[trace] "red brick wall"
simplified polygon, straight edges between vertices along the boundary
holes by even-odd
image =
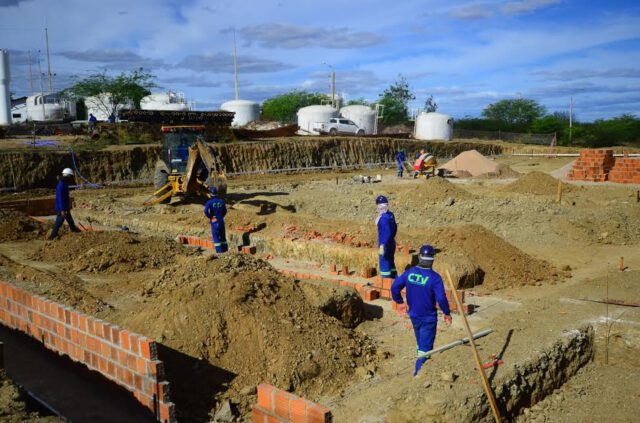
[[[599,182],[607,181],[609,172],[614,165],[615,159],[613,156],[613,150],[595,149],[586,149],[581,151],[580,155],[573,167],[567,176],[568,180]]]
[[[299,397],[286,391],[280,390],[269,384],[263,383],[257,386],[257,403],[252,410],[252,423],[332,423],[332,412],[326,407]]]
[[[8,327],[19,330],[41,341],[45,347],[62,355],[66,355],[75,361],[83,364],[130,391],[138,401],[153,412],[159,421],[172,423],[176,421],[174,404],[169,399],[169,383],[164,380],[163,363],[157,359],[157,347],[154,341],[141,335],[128,331],[104,321],[82,313],[19,288],[7,282],[0,281],[0,323]]]
[[[625,155],[624,157],[619,157],[615,159],[615,163],[610,172],[609,173],[609,181],[621,183],[629,183],[640,184],[640,158],[631,158]]]

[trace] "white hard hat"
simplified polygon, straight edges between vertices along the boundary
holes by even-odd
[[[69,168],[65,168],[64,170],[63,168],[62,175],[65,176],[73,176],[74,174],[73,170]]]

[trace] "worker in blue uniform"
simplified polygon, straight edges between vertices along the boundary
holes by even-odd
[[[394,261],[396,246],[395,238],[397,231],[397,226],[394,215],[389,209],[388,199],[381,195],[376,198],[376,202],[378,214],[376,221],[378,232],[379,271],[380,276],[387,278],[397,278],[397,273]]]
[[[223,253],[228,251],[228,247],[226,237],[224,218],[227,212],[224,200],[217,195],[217,190],[213,185],[210,189],[211,198],[206,203],[204,207],[204,213],[207,218],[209,218],[214,246],[217,253]]]
[[[406,155],[405,150],[401,149],[397,152],[396,156],[397,166],[398,173],[397,171],[397,176],[401,178],[403,177],[404,165],[404,163],[406,159]]]
[[[82,232],[76,226],[71,213],[71,204],[69,192],[69,185],[74,181],[74,174],[73,170],[69,168],[65,168],[62,172],[62,176],[59,179],[56,189],[55,210],[57,215],[49,240],[56,239],[58,232],[60,228],[66,220],[72,232]]]
[[[436,308],[437,302],[444,316],[445,325],[449,326],[452,320],[449,305],[445,293],[442,277],[432,269],[435,253],[435,249],[430,245],[424,245],[420,248],[418,265],[410,268],[393,282],[391,289],[393,301],[399,304],[403,304],[402,290],[406,288],[406,298],[409,316],[411,320],[418,347],[414,375],[416,376],[427,359],[425,353],[433,349],[436,332],[438,316]]]

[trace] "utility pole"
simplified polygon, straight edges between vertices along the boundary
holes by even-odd
[[[42,111],[43,115],[42,117],[42,121],[46,121],[45,108],[45,100],[44,91],[43,76],[40,58],[40,50],[38,50],[38,68],[40,84],[41,97]]]
[[[234,75],[234,79],[235,99],[238,100],[239,98],[238,79],[237,64],[237,60],[236,41],[236,37],[235,30],[234,28],[233,35],[233,53]]]
[[[52,84],[52,76],[50,64],[49,40],[48,37],[48,30],[46,27],[45,29],[46,46],[47,60],[47,73],[48,77],[49,93],[53,93]]]
[[[331,77],[331,94],[333,107],[337,108],[337,105],[335,95],[335,72],[332,66]]]
[[[28,50],[28,54],[29,74],[30,94],[31,95],[33,95],[34,91],[33,82],[33,76],[32,63],[32,59],[30,50]]]
[[[569,123],[569,143],[571,146],[572,142],[572,135],[573,109],[573,103],[572,96],[570,96],[570,104]]]

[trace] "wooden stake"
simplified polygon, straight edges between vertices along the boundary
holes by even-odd
[[[556,202],[559,203],[561,202],[562,194],[562,181],[559,180],[558,182],[557,193]]]
[[[489,400],[490,404],[496,423],[501,423],[501,418],[493,392],[490,386],[485,372],[482,366],[482,363],[467,319],[463,311],[463,307],[448,269],[446,269],[445,272],[446,278],[454,298],[461,317],[466,330],[476,364],[476,368],[480,374],[484,390],[486,395]]]
[[[624,258],[621,256],[620,258],[619,271],[623,272],[625,270],[624,265]]]

